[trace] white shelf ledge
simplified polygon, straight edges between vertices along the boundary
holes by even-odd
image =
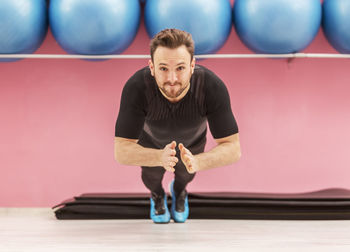
[[[350,54],[341,54],[319,53],[293,53],[289,54],[211,54],[195,55],[196,58],[201,59],[242,59],[249,58],[247,59],[258,58],[338,58],[350,58]],[[88,55],[66,54],[0,54],[0,58],[11,59],[26,59],[24,58],[33,59],[148,59],[151,57],[148,55],[135,54],[123,55]]]

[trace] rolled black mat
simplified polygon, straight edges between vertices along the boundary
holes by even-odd
[[[214,193],[189,193],[190,219],[254,219],[277,220],[350,220],[350,190],[337,188],[331,188],[313,192],[294,194],[243,193],[228,192]],[[149,212],[150,205],[149,194],[93,193],[86,193],[63,202],[53,207],[57,219],[149,219]],[[170,207],[172,197],[168,196],[168,203]]]

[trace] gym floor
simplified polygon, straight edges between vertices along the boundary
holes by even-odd
[[[328,251],[350,251],[350,221],[276,221],[254,220],[189,220],[183,224],[177,224],[172,222],[168,224],[154,224],[149,220],[57,220],[52,210],[48,208],[0,208],[0,251],[13,252],[25,251],[30,252],[72,251],[76,252],[85,251],[176,251],[290,251]]]

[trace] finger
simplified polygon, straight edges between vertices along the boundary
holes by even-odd
[[[189,165],[191,164],[191,160],[189,155],[185,154],[184,157],[185,162]]]
[[[185,148],[181,142],[179,145],[180,155],[182,160],[184,158],[185,150],[184,152]]]
[[[171,162],[173,162],[176,166],[177,161],[178,163],[178,158],[177,157],[173,157],[173,156],[169,158],[168,161]]]
[[[176,141],[172,141],[170,144],[170,148],[173,149],[175,149],[176,145]]]
[[[176,154],[176,150],[170,149],[168,152],[170,156],[175,156]]]
[[[186,164],[186,166],[185,164],[186,168],[189,173],[193,173],[193,169],[191,164]]]
[[[165,147],[168,148],[174,149],[176,147],[176,143],[177,142],[173,141],[172,142],[166,145]]]
[[[180,151],[182,151],[184,147],[185,146],[181,143],[180,142],[179,147]]]
[[[166,168],[167,171],[174,172],[175,170],[173,167],[169,166]]]
[[[192,154],[186,147],[183,147],[183,152],[189,155],[193,155]]]
[[[181,150],[180,148],[180,152],[184,155],[184,154],[191,155],[193,154],[187,149],[187,148],[182,145]]]
[[[188,166],[187,169],[188,172],[190,173],[194,172],[192,170],[192,166]]]
[[[190,160],[189,162],[188,160],[186,167],[189,173],[193,173],[196,171],[194,169],[192,160]]]

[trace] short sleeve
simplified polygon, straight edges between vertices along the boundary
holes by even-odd
[[[238,126],[236,122],[235,118],[232,112],[229,93],[224,83],[213,73],[209,71],[206,78],[206,99],[207,115],[208,123],[211,133],[215,139],[226,137],[234,134],[238,133]]]
[[[138,139],[143,128],[144,123],[145,119],[145,98],[144,89],[142,89],[143,79],[143,75],[141,70],[133,76],[128,80],[124,87],[122,92],[119,113],[116,121],[115,128],[115,136],[120,137],[132,139]]]

